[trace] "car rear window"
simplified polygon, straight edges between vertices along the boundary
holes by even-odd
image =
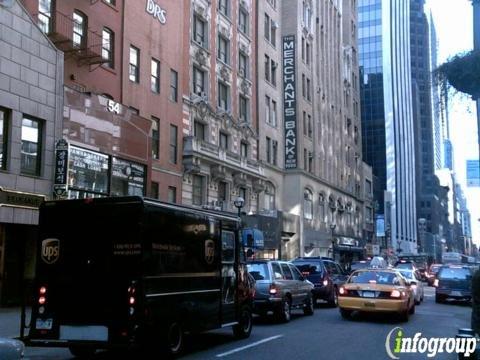
[[[398,263],[396,266],[396,268],[403,269],[411,269],[413,268],[413,264],[411,263]]]
[[[372,283],[388,285],[400,285],[398,278],[395,273],[389,272],[364,271],[361,271],[353,274],[352,275],[349,280],[349,283],[359,283],[361,284]]]
[[[415,277],[413,273],[414,272],[408,271],[400,271],[401,275],[405,277],[407,279],[415,279]]]
[[[248,269],[249,272],[256,281],[263,280],[268,280],[269,278],[268,273],[268,269],[267,264],[263,263],[252,263],[247,265]]]
[[[461,268],[442,268],[439,273],[438,276],[439,279],[463,280],[466,280],[471,277],[471,273],[469,269]]]
[[[321,275],[322,273],[322,268],[320,264],[320,263],[311,262],[295,261],[293,263],[303,275],[307,276],[312,275]]]

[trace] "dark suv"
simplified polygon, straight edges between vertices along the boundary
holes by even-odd
[[[305,315],[313,315],[314,307],[312,294],[313,284],[305,278],[293,264],[284,261],[268,260],[254,260],[247,263],[248,270],[255,280],[254,312],[264,317],[269,311],[273,311],[278,320],[285,322],[290,321],[291,312],[292,308],[303,309]]]
[[[331,258],[321,257],[301,257],[292,261],[300,271],[314,286],[313,294],[314,300],[314,304],[317,304],[317,299],[326,300],[329,306],[336,307],[338,302],[338,288],[345,283],[348,278],[348,274],[344,271],[338,263],[334,262]]]
[[[442,266],[438,272],[434,285],[436,287],[435,298],[437,303],[443,302],[446,298],[451,298],[459,300],[466,300],[470,301],[472,296],[471,287],[473,271],[470,267],[458,265],[450,265],[446,266]]]

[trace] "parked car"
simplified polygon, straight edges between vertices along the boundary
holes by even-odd
[[[473,270],[471,267],[459,265],[447,265],[441,267],[434,282],[434,285],[436,289],[435,295],[435,299],[438,304],[444,301],[448,298],[452,298],[458,300],[465,300],[470,301],[472,296],[471,285],[473,274]]]
[[[429,286],[433,286],[436,278],[436,276],[439,270],[443,265],[441,264],[431,264],[429,268],[427,280],[427,282]]]
[[[415,302],[416,305],[420,305],[424,298],[424,288],[423,283],[417,272],[416,272],[412,270],[399,270],[400,274],[408,281],[408,283],[414,294]]]
[[[409,315],[415,313],[415,303],[412,290],[398,271],[389,269],[366,269],[355,271],[349,278],[346,284],[339,288],[339,303],[340,313],[343,318],[348,319],[354,311],[366,312],[395,313],[399,315],[403,321],[408,321]]]
[[[302,257],[294,260],[292,262],[309,281],[313,283],[314,287],[313,294],[314,304],[317,304],[317,300],[325,300],[331,307],[336,307],[338,303],[338,288],[345,283],[349,275],[342,269],[340,265],[329,258],[321,257]]]
[[[283,322],[291,321],[291,309],[303,309],[305,315],[313,315],[314,307],[312,292],[314,287],[312,283],[305,278],[296,267],[291,263],[283,261],[267,260],[255,260],[247,263],[248,270],[255,280],[254,312],[262,316],[266,316],[269,312],[273,312],[274,316],[279,320]]]

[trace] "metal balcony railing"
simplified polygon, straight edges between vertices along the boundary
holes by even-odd
[[[64,52],[66,56],[71,56],[75,58],[82,64],[96,64],[108,62],[108,59],[102,58],[102,36],[87,27],[86,22],[82,23],[78,22],[72,17],[66,15],[58,11],[56,11],[50,14],[39,12],[36,16],[39,27],[50,39],[56,46],[56,47]]]

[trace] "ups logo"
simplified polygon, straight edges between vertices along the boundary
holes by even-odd
[[[56,262],[57,261],[59,257],[60,243],[59,239],[55,239],[51,238],[52,239],[46,239],[42,241],[41,257],[44,262],[48,264],[52,264]]]

